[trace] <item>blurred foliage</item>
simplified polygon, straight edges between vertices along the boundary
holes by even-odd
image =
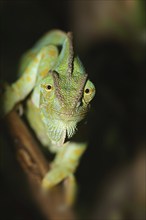
[[[97,41],[98,38],[106,38],[108,37],[119,38],[123,40],[133,41],[134,40],[141,41],[145,41],[145,37],[146,33],[145,26],[146,22],[145,15],[145,10],[146,8],[145,1],[137,0],[122,0],[116,1],[118,0],[103,1],[105,0],[93,1],[87,0],[85,1],[71,1],[72,15],[72,21],[74,29],[78,39],[81,46],[85,47],[89,45],[94,41]]]

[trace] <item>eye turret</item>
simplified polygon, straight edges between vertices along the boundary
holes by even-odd
[[[95,95],[95,87],[91,81],[89,80],[88,80],[84,88],[84,93],[83,98],[86,103],[88,103],[92,100]]]

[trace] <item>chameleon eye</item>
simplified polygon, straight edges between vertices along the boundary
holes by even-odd
[[[90,93],[90,89],[86,88],[88,89],[85,89],[85,93],[88,94]]]
[[[89,103],[93,98],[95,94],[95,88],[93,84],[90,80],[88,80],[85,86],[84,91],[84,99],[86,103]]]
[[[51,85],[47,85],[46,88],[46,90],[51,91],[52,87]]]

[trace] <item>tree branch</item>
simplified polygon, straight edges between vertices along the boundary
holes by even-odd
[[[40,209],[46,218],[52,220],[71,220],[75,219],[73,211],[69,208],[61,209],[61,205],[64,204],[65,200],[64,189],[62,185],[57,186],[52,190],[47,193],[42,191],[41,185],[41,181],[44,176],[48,171],[50,166],[49,165],[41,151],[38,144],[34,138],[30,133],[30,132],[25,124],[14,110],[5,117],[4,122],[6,124],[6,128],[11,137],[14,144],[15,148],[16,155],[19,163],[26,174],[33,197],[37,204]]]

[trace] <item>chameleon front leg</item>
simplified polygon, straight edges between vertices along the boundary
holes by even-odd
[[[49,47],[50,46],[47,46],[43,48],[38,53],[32,60],[28,66],[25,70],[21,77],[14,83],[10,86],[6,86],[4,94],[0,97],[0,103],[2,107],[2,109],[1,116],[5,115],[11,111],[15,105],[17,103],[20,101],[25,99],[27,95],[31,92],[35,85],[38,72],[38,69],[41,61],[42,61],[44,54],[48,53]],[[56,60],[56,57],[55,58]]]
[[[64,180],[65,180],[64,184],[66,189],[66,201],[68,205],[70,205],[74,202],[77,187],[76,182],[74,175],[74,173],[79,163],[79,161],[86,148],[86,144],[85,143],[81,143],[69,142],[65,144],[63,145],[65,146],[60,147],[59,152],[58,152],[52,165],[51,171],[48,172],[43,179],[42,183],[42,187],[45,189],[49,189],[51,188],[60,182]]]

